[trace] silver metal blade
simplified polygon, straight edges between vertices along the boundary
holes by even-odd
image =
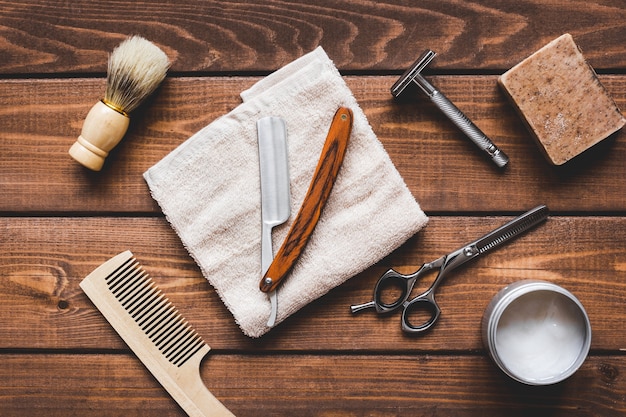
[[[257,121],[258,140],[260,164],[262,227],[262,242],[261,253],[262,277],[271,264],[274,256],[273,252],[271,235],[273,227],[277,226],[287,221],[290,215],[290,186],[286,137],[286,127],[284,122],[281,118],[270,116]],[[276,291],[269,295],[272,306],[268,327],[274,327],[277,311],[277,302]]]
[[[521,215],[507,223],[484,236],[476,241],[475,245],[480,254],[484,253],[494,248],[498,247],[528,230],[547,219],[549,211],[545,205],[541,205]]]

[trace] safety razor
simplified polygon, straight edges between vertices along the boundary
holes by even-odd
[[[439,91],[422,76],[421,73],[437,54],[431,50],[426,50],[418,59],[394,84],[391,89],[391,93],[394,97],[398,98],[411,83],[415,83],[448,118],[477,146],[488,155],[493,162],[500,168],[504,168],[508,163],[509,159],[507,155],[498,148],[471,120],[448,99],[444,94]]]

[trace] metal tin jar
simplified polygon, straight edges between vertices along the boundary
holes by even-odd
[[[578,299],[564,288],[549,282],[537,280],[524,280],[511,284],[500,291],[491,301],[485,311],[482,322],[482,332],[483,342],[491,358],[503,372],[515,380],[530,385],[547,385],[559,382],[569,377],[582,365],[588,354],[591,342],[591,327],[586,311]]]

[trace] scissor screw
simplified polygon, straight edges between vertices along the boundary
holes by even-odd
[[[475,249],[471,246],[467,246],[469,247],[464,248],[464,254],[469,257],[474,255],[476,253]]]

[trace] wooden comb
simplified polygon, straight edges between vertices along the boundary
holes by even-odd
[[[200,363],[210,348],[180,314],[134,258],[130,251],[125,251],[108,260],[93,271],[79,284],[82,289],[126,343],[154,376],[189,416],[234,416],[231,412],[211,394],[202,381],[200,375]]]

